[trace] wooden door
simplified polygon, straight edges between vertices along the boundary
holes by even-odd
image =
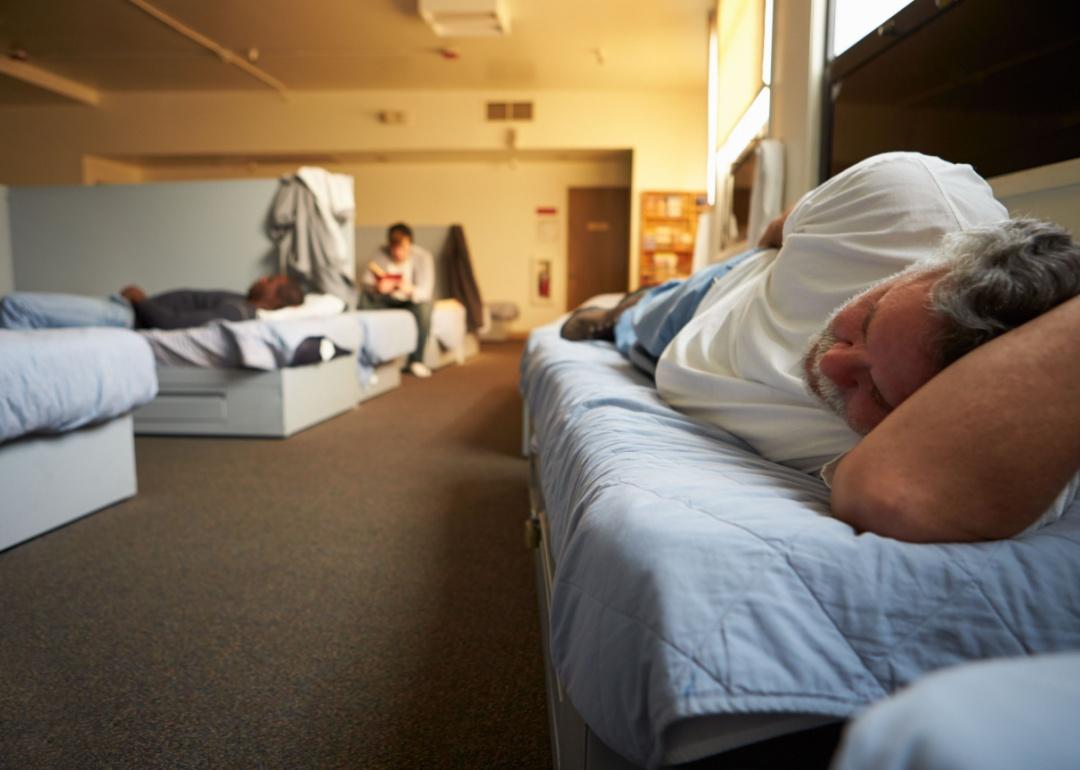
[[[630,193],[628,188],[569,188],[567,246],[568,251],[567,308],[572,309],[596,294],[627,291],[628,285]]]

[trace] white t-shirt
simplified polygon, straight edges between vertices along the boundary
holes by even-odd
[[[888,153],[857,164],[804,196],[787,219],[782,248],[748,260],[718,282],[706,295],[693,318],[665,350],[657,366],[656,381],[661,397],[681,411],[719,426],[742,438],[763,456],[809,473],[856,445],[859,436],[806,392],[801,375],[801,359],[811,337],[818,332],[831,312],[874,283],[934,255],[945,233],[1006,219],[1008,214],[973,168],[914,153]]]

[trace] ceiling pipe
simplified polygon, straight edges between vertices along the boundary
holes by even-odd
[[[217,55],[223,62],[237,67],[254,78],[273,89],[285,100],[290,100],[286,85],[249,61],[248,59],[202,34],[175,18],[157,8],[145,0],[128,0],[128,2],[178,33]]]
[[[46,90],[60,96],[91,106],[97,106],[100,102],[101,96],[97,89],[64,77],[23,60],[12,58],[0,58],[0,73]]]

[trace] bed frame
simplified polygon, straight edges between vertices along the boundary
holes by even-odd
[[[4,489],[4,499],[0,509],[0,550],[6,549],[135,494],[137,490],[132,416],[126,415],[107,422],[58,435],[30,436],[0,446],[0,489]]]
[[[374,376],[369,384],[360,387],[359,401],[363,402],[401,386],[401,371],[405,366],[408,357],[403,355],[389,362],[380,365],[375,369]]]
[[[159,394],[154,400],[134,412],[134,425],[136,434],[181,435],[218,435],[284,438],[355,407],[365,395],[356,378],[356,363],[352,356],[343,356],[324,363],[266,371],[163,366],[158,368]],[[382,375],[372,391],[382,388]]]
[[[467,332],[464,338],[462,347],[458,349],[446,349],[435,338],[433,334],[429,335],[423,355],[423,363],[434,371],[453,364],[464,364],[466,360],[478,354],[480,349],[479,336],[473,332]]]

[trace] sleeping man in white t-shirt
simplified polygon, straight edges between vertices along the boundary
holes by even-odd
[[[1012,220],[972,168],[913,153],[890,153],[863,161],[806,195],[773,231],[771,247],[749,256],[719,279],[699,274],[682,287],[660,287],[582,331],[579,315],[564,326],[564,337],[611,337],[635,362],[655,356],[655,380],[662,398],[683,412],[723,427],[772,460],[825,477],[831,485],[833,514],[860,529],[909,541],[962,541],[1008,537],[1058,518],[1076,492],[1080,454],[1080,248],[1063,229],[1035,220]]]

